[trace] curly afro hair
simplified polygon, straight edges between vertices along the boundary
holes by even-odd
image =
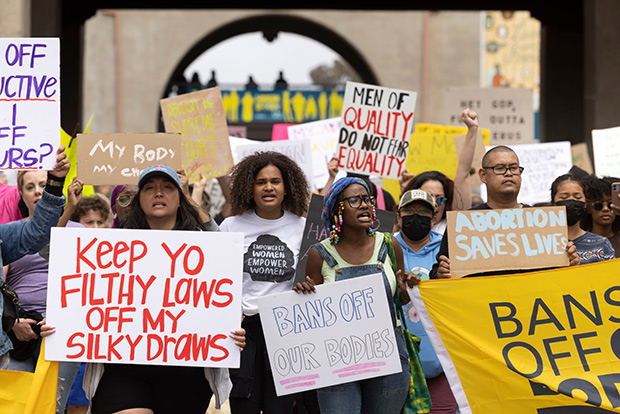
[[[111,213],[110,203],[105,199],[96,194],[89,197],[83,197],[78,203],[73,213],[70,218],[71,221],[79,222],[83,216],[87,214],[90,210],[100,213],[103,220],[107,221]]]
[[[258,152],[244,159],[233,168],[231,175],[231,202],[233,215],[238,215],[254,209],[256,205],[253,197],[253,186],[258,172],[267,166],[272,165],[278,168],[282,175],[285,188],[285,194],[282,204],[282,208],[298,216],[303,216],[307,210],[310,192],[308,182],[303,171],[292,159],[278,152],[266,151],[268,152]]]

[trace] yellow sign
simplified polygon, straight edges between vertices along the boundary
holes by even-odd
[[[516,275],[424,281],[410,293],[419,315],[443,366],[462,413],[551,414],[620,412],[620,285],[617,280],[620,269],[620,259],[592,264]]]
[[[52,362],[44,359],[44,341],[43,341],[35,371],[34,373],[17,371],[0,370],[0,412],[4,414],[53,414],[56,410],[56,402],[58,371],[58,362]],[[65,386],[71,386],[66,383]]]
[[[443,173],[451,179],[454,179],[458,163],[457,153],[453,138],[467,133],[467,127],[451,126],[417,123],[410,140],[406,162],[406,167],[409,173],[418,174],[427,171],[439,171]],[[390,192],[393,197],[398,200],[400,196],[400,192],[398,180],[384,179],[384,189]],[[486,129],[479,130],[484,138],[485,145],[488,145],[490,136],[490,130]]]

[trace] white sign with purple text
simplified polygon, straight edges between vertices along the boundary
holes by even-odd
[[[60,145],[60,59],[58,38],[0,38],[0,170],[51,170],[56,162],[56,150]]]
[[[378,273],[318,286],[315,293],[303,295],[292,291],[258,298],[259,310],[277,395],[281,396],[313,389],[387,375],[401,371],[401,364],[382,276]]]

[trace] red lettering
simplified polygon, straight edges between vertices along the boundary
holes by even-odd
[[[110,361],[112,360],[112,354],[114,354],[117,359],[117,360],[121,360],[122,358],[121,354],[117,352],[115,348],[124,338],[124,336],[120,336],[116,341],[113,341],[112,336],[108,336],[108,353],[107,360]]]
[[[77,332],[79,333],[75,333],[68,338],[67,343],[67,347],[70,348],[78,347],[81,350],[74,355],[66,354],[66,357],[71,359],[75,359],[79,358],[83,356],[86,350],[85,346],[83,344],[79,343],[75,343],[74,340],[76,338],[83,338],[86,336],[82,333]]]
[[[202,355],[201,361],[207,361],[209,355],[209,351],[211,339],[211,334],[207,338],[201,337],[196,344],[197,335],[192,336],[192,356],[194,361],[198,361],[201,353]]]
[[[78,288],[71,289],[67,289],[66,285],[66,281],[69,280],[81,277],[83,276],[80,274],[75,274],[71,275],[61,276],[61,308],[63,308],[67,307],[67,295],[71,293],[75,293],[80,291],[80,289]]]
[[[89,304],[92,305],[100,305],[104,303],[104,299],[103,298],[95,299],[94,297],[95,285],[95,281],[96,273],[91,273],[90,285],[89,294]]]
[[[112,303],[112,298],[114,282],[114,278],[116,278],[120,276],[119,272],[103,274],[102,273],[101,278],[106,279],[108,279],[108,287],[107,291],[108,291],[107,299],[107,303]]]
[[[134,263],[142,258],[147,254],[147,250],[148,250],[146,245],[143,241],[135,240],[131,242],[131,243],[129,267],[129,273],[133,273]],[[142,247],[142,252],[138,255],[136,257],[135,251],[135,247],[138,246],[138,245]]]
[[[80,262],[82,261],[87,265],[93,270],[97,269],[92,262],[85,257],[85,253],[96,243],[97,239],[98,238],[94,238],[84,249],[80,250],[81,243],[81,239],[79,236],[77,239],[77,255],[76,272],[79,273],[81,272],[80,267]]]
[[[163,342],[161,338],[157,335],[155,334],[151,334],[147,335],[147,360],[150,361],[156,359],[163,351]],[[157,342],[158,348],[157,352],[153,353],[152,350],[151,352],[152,348],[153,341]]]
[[[407,125],[409,125],[409,121],[412,120],[414,113],[409,113],[409,117],[408,115],[407,117],[405,113],[401,111],[403,118],[405,122],[405,126],[403,132],[402,142],[405,142],[411,130],[411,127]]]
[[[179,304],[189,304],[192,281],[192,279],[180,279],[177,284],[175,288],[175,302]],[[181,295],[182,293],[183,285],[185,285],[185,290],[183,298]]]
[[[122,303],[123,299],[127,297],[127,305],[132,305],[134,298],[133,292],[134,282],[135,275],[130,275],[128,279],[128,283],[126,287],[128,291],[123,291],[123,286],[125,286],[125,274],[121,274],[121,284],[119,290],[119,296],[118,300],[119,304]]]
[[[182,360],[189,361],[191,352],[191,339],[192,334],[184,334],[186,335],[181,335],[178,339],[175,347],[174,356],[176,360]]]
[[[344,168],[345,166],[341,161],[344,157],[343,151],[347,151],[347,147],[341,146],[339,148],[338,158],[339,160],[339,164],[338,164],[340,168]]]
[[[177,330],[177,325],[178,319],[187,312],[185,310],[181,310],[176,317],[169,311],[167,309],[165,312],[168,317],[172,320],[172,324],[171,333],[174,334]]]
[[[209,308],[210,304],[211,297],[215,287],[213,279],[210,284],[206,281],[202,281],[198,286],[197,280],[194,285],[193,306],[197,307],[201,297],[203,298],[204,306],[207,310]],[[207,288],[208,284],[210,286],[207,293]]]
[[[187,246],[186,242],[173,254],[172,252],[166,244],[167,243],[162,243],[162,246],[171,259],[171,264],[170,277],[174,277],[175,271],[175,266],[176,260],[181,253]]]
[[[102,241],[97,247],[97,263],[100,268],[105,269],[111,266],[112,265],[112,261],[106,264],[102,263],[103,256],[107,255],[108,253],[112,252],[113,248],[111,243],[107,241]]]
[[[197,246],[191,246],[187,251],[184,256],[184,260],[183,264],[185,273],[189,275],[195,275],[199,273],[202,269],[204,264],[204,255],[201,249]],[[194,269],[190,269],[188,264],[189,256],[194,250],[199,254],[199,259],[198,263]]]
[[[228,292],[223,292],[219,289],[223,284],[232,285],[233,283],[231,279],[226,278],[218,281],[215,288],[215,293],[219,296],[227,297],[228,299],[224,302],[219,302],[213,301],[212,304],[218,308],[222,308],[228,306],[232,302],[233,298],[232,293]]]
[[[160,310],[158,315],[156,319],[153,319],[149,309],[143,309],[143,332],[145,333],[149,331],[149,325],[151,330],[155,330],[159,328],[160,332],[164,332],[164,309]]]
[[[357,115],[354,107],[350,107],[345,110],[345,114],[342,118],[345,125],[351,127],[351,128],[355,128],[355,120],[357,119]],[[352,110],[353,115],[353,119],[351,120],[350,121],[349,115]]]
[[[211,341],[211,347],[218,350],[222,351],[223,355],[221,357],[217,357],[213,356],[209,359],[214,362],[218,362],[221,361],[225,359],[229,356],[229,351],[223,346],[217,344],[218,339],[219,340],[226,340],[226,335],[220,334],[216,335],[215,335]]]
[[[112,322],[118,321],[118,317],[110,315],[112,311],[115,311],[119,309],[119,307],[117,306],[113,306],[111,307],[106,307],[105,310],[104,328],[104,332],[109,332],[109,323]]]
[[[105,360],[106,359],[106,355],[104,354],[99,354],[100,348],[101,335],[95,335],[96,342],[95,340],[94,357],[96,359],[101,359]]]
[[[136,307],[127,307],[123,308],[120,308],[119,312],[119,316],[118,323],[119,321],[118,329],[118,333],[122,332],[122,327],[124,323],[129,322],[133,322],[133,318],[131,317],[125,317],[125,313],[132,313],[136,311]]]
[[[165,282],[165,284],[163,302],[162,306],[165,307],[174,307],[175,303],[169,301],[170,293],[170,286],[171,278],[167,278]]]
[[[86,273],[84,273],[82,283],[82,305],[83,307],[86,306],[87,302],[87,294],[88,278],[88,274]]]
[[[115,245],[114,250],[114,257],[113,255],[114,266],[118,269],[124,266],[127,262],[127,260],[120,262],[117,261],[119,255],[128,251],[129,251],[129,247],[125,242],[121,241]]]
[[[99,329],[103,326],[104,320],[104,311],[99,307],[93,307],[87,311],[86,318],[86,323],[89,329],[95,331]],[[98,324],[94,325],[91,320],[93,313],[98,313],[99,317],[99,321]]]
[[[141,277],[137,274],[136,279],[136,280],[141,287],[143,291],[142,294],[141,303],[143,306],[146,302],[147,291],[156,279],[157,278],[153,275],[152,274],[146,284],[144,282]]]
[[[132,341],[129,335],[126,335],[127,342],[129,343],[130,349],[130,354],[129,359],[133,361],[135,358],[135,351],[137,346],[140,342],[143,337],[142,335],[138,335],[135,341]]]
[[[94,334],[90,333],[88,335],[88,340],[87,345],[88,343],[87,350],[87,359],[92,360],[93,358],[93,340]]]

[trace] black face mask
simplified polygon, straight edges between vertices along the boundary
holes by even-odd
[[[581,219],[584,214],[586,209],[585,202],[571,199],[569,200],[562,200],[555,203],[556,205],[561,206],[565,206],[567,213],[567,223],[569,227],[577,223]]]
[[[423,216],[416,214],[412,215],[406,216],[401,217],[402,223],[402,231],[410,240],[414,241],[418,241],[423,239],[430,233],[431,229],[431,217]]]

